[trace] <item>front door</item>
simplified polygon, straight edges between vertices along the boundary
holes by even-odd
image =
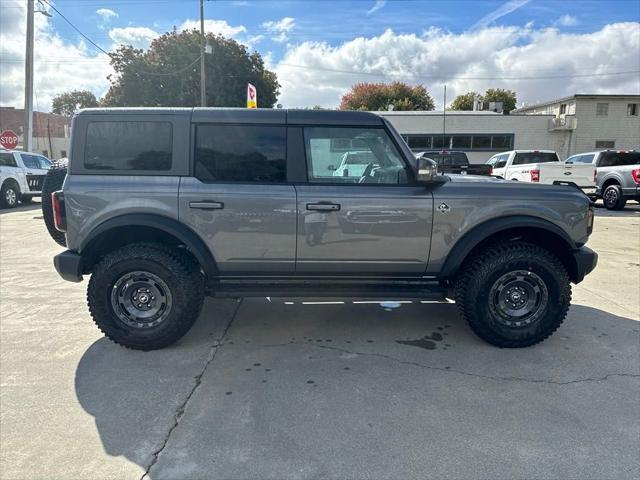
[[[265,274],[293,273],[295,268],[296,196],[294,186],[286,184],[286,127],[274,125],[243,125],[203,124],[196,127],[195,176],[181,178],[179,197],[179,212],[181,221],[190,226],[205,242],[212,252],[218,268],[223,275],[260,273]]]
[[[326,127],[305,127],[304,134],[308,183],[297,186],[298,225],[296,273],[301,274],[329,274],[340,275],[363,274],[401,275],[425,273],[428,260],[433,210],[433,197],[428,187],[415,185],[404,161],[384,128]],[[353,164],[351,159],[362,159],[362,165]]]

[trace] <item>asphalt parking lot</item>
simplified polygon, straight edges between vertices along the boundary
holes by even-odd
[[[0,477],[4,479],[153,478],[287,479],[292,478],[522,478],[640,479],[640,205],[630,203],[624,212],[609,212],[599,207],[590,246],[600,253],[598,269],[574,290],[573,305],[564,326],[542,345],[520,350],[501,350],[481,342],[458,318],[454,304],[394,303],[318,303],[311,299],[208,300],[197,324],[181,342],[164,350],[146,353],[126,350],[102,338],[89,317],[85,301],[85,285],[62,282],[53,269],[51,257],[61,249],[47,236],[38,204],[0,213]]]

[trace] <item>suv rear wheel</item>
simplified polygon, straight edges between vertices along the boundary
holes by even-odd
[[[204,282],[198,266],[186,253],[154,244],[133,244],[121,248],[109,254],[96,266],[89,282],[87,297],[90,311],[94,321],[103,333],[114,342],[129,348],[143,350],[157,349],[170,345],[185,335],[199,316],[204,301]]]
[[[612,210],[621,210],[625,207],[626,201],[623,196],[622,191],[619,185],[612,184],[606,187],[602,195],[604,205],[607,209]]]
[[[506,243],[489,248],[466,264],[455,283],[455,298],[460,312],[476,334],[489,343],[498,347],[515,348],[533,345],[546,339],[560,326],[567,314],[571,297],[571,288],[569,278],[565,268],[559,260],[547,250],[535,245],[519,241]]]

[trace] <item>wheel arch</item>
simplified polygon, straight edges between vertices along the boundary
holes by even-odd
[[[548,249],[559,258],[567,270],[571,279],[576,282],[578,275],[578,267],[572,253],[578,247],[565,231],[556,225],[544,219],[528,216],[509,216],[484,222],[468,232],[456,243],[447,256],[441,272],[442,277],[448,279],[454,277],[465,262],[483,248],[502,241],[517,240],[524,240]]]
[[[214,278],[218,272],[217,266],[214,258],[202,239],[190,228],[171,218],[155,214],[126,214],[109,219],[97,226],[82,242],[78,251],[83,256],[83,269],[89,271],[102,254],[128,244],[146,241],[165,243],[175,246],[184,246],[199,263],[208,279]]]
[[[9,177],[4,180],[0,186],[0,188],[4,187],[5,185],[10,184],[16,187],[17,189],[17,193],[19,196],[22,192],[21,191],[20,185],[18,181],[15,177]]]

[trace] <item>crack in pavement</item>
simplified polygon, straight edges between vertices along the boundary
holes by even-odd
[[[332,350],[355,355],[369,356],[381,358],[393,361],[402,364],[448,373],[453,373],[461,375],[491,380],[498,381],[513,382],[532,383],[537,384],[566,385],[580,383],[605,381],[612,377],[625,377],[640,378],[640,374],[628,373],[613,373],[598,377],[577,379],[564,382],[544,379],[533,379],[521,377],[504,377],[479,374],[466,371],[449,368],[427,365],[419,362],[404,360],[388,355],[378,353],[354,351],[338,347],[311,343],[290,342],[281,344],[266,344],[261,346],[266,347],[288,347],[292,345],[310,346],[323,349]]]
[[[209,354],[205,363],[199,374],[194,377],[195,381],[194,385],[188,393],[185,399],[178,407],[174,415],[174,422],[168,431],[161,445],[152,455],[152,460],[139,480],[144,480],[149,477],[149,473],[158,460],[167,445],[170,438],[173,432],[178,426],[186,410],[188,404],[198,388],[201,384],[202,378],[208,367],[213,362],[218,351],[223,344],[223,341],[236,317],[242,303],[242,298],[238,302],[229,322],[224,329],[221,335],[216,339],[214,344],[210,346]]]

